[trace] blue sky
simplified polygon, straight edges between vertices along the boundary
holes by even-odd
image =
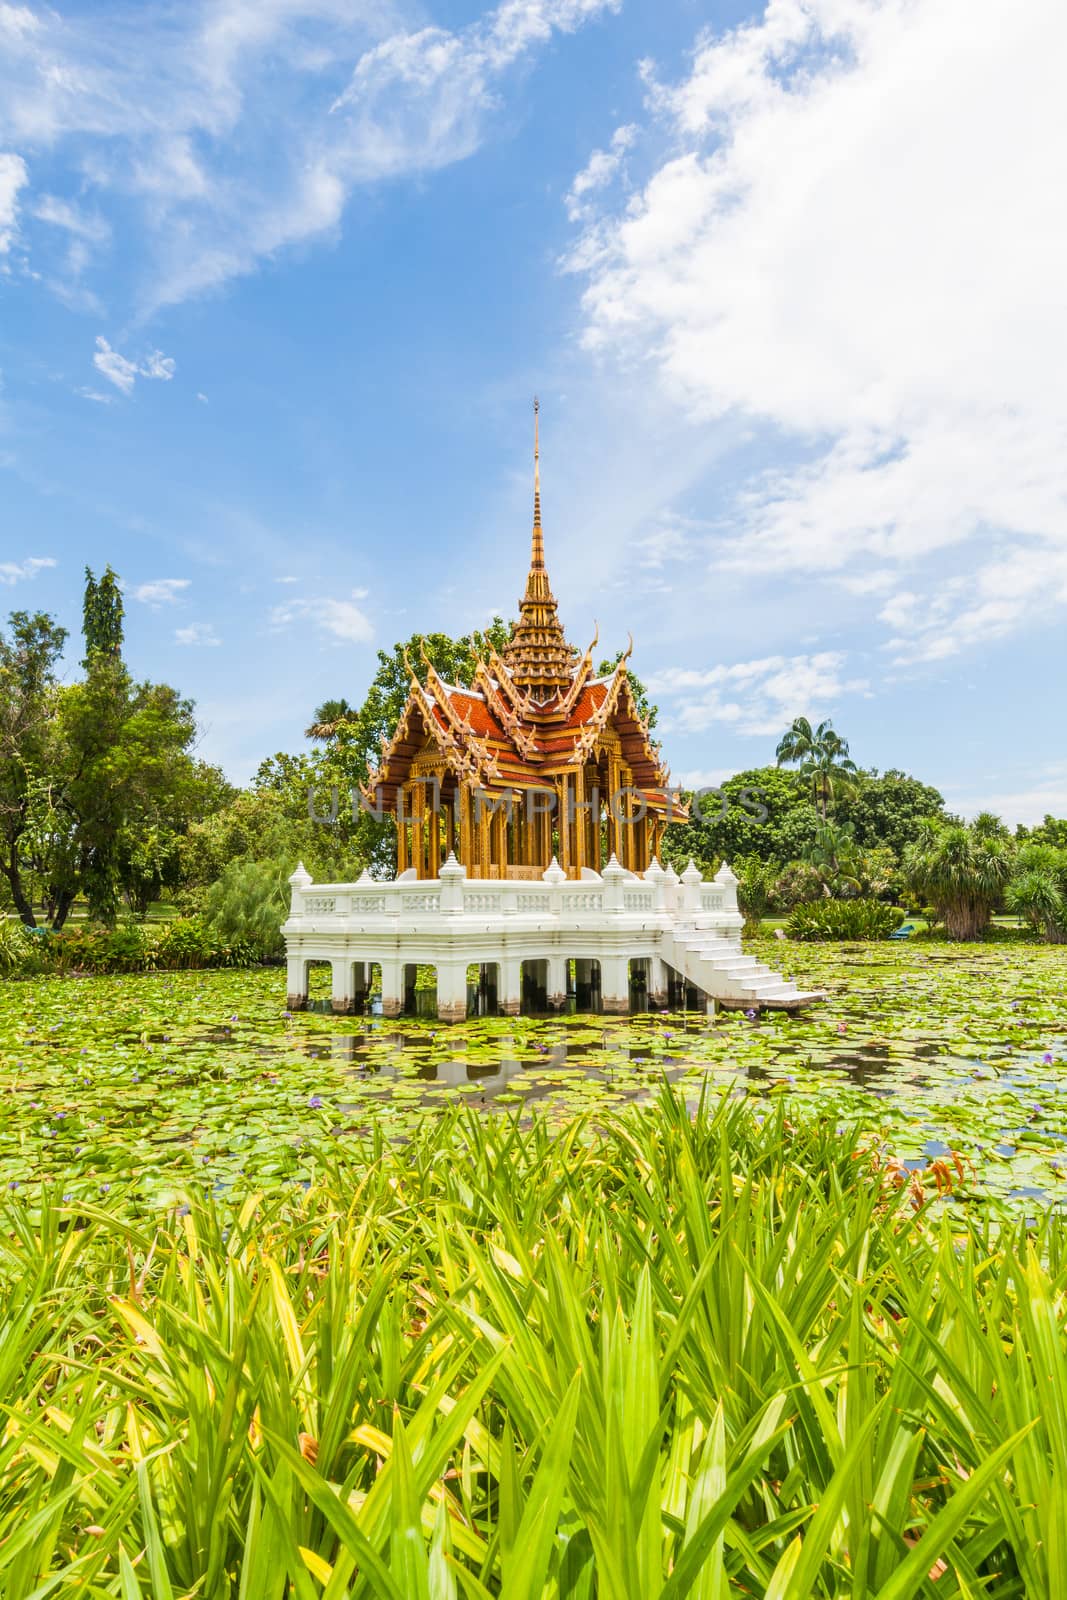
[[[832,716],[862,764],[915,770],[967,812],[989,803],[1014,821],[1067,810],[1064,619],[1067,602],[1067,230],[1061,201],[1067,118],[1056,67],[1067,44],[1067,10],[1055,0],[1018,0],[1011,10],[960,0],[775,0],[769,7],[644,0],[428,0],[203,0],[183,6],[0,3],[0,608],[45,607],[76,630],[84,565],[114,565],[127,586],[128,656],[136,673],[172,681],[198,701],[204,754],[244,781],[266,753],[296,747],[316,702],[365,690],[377,650],[421,627],[463,631],[515,606],[529,552],[531,395],[541,394],[544,505],[550,569],[571,639],[584,646],[597,622],[605,652],[635,635],[634,667],[653,687],[674,775],[696,781],[766,761],[793,715]]]

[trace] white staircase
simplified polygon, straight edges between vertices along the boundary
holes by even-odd
[[[826,997],[818,991],[803,991],[754,957],[743,953],[739,940],[704,930],[675,927],[673,932],[663,934],[662,958],[706,996],[730,1008],[748,1008],[791,1009],[821,1001]]]

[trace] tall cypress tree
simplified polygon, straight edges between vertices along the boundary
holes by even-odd
[[[122,650],[124,608],[119,580],[109,563],[99,581],[87,566],[83,608],[83,633],[86,651],[83,664],[87,671],[96,659],[120,659]]]

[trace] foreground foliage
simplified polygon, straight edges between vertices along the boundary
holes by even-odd
[[[462,1112],[422,1126],[402,1150],[373,1139],[333,1163],[306,1192],[238,1193],[155,1214],[115,1191],[104,1205],[64,1207],[56,1194],[5,1199],[0,1258],[6,1317],[0,1372],[6,1424],[0,1449],[0,1594],[301,1600],[379,1595],[395,1600],[702,1597],[1033,1596],[1066,1592],[1067,1362],[1062,1320],[1067,1264],[1063,1221],[952,1223],[923,1208],[868,1142],[821,1120],[792,1126],[782,1110],[762,1123],[746,1106],[696,1110],[665,1094],[657,1104],[560,1133]]]

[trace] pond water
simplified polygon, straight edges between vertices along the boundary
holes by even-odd
[[[421,1019],[337,1018],[323,1012],[285,1013],[282,969],[0,983],[0,1183],[21,1188],[45,1178],[71,1194],[133,1183],[155,1197],[197,1184],[308,1178],[344,1141],[377,1125],[402,1138],[415,1120],[461,1103],[481,1114],[508,1112],[563,1121],[588,1110],[599,1116],[656,1093],[666,1079],[694,1100],[703,1092],[788,1100],[801,1110],[879,1128],[891,1155],[915,1164],[951,1150],[961,1154],[973,1193],[1067,1200],[1067,950],[1035,946],[777,946],[766,952],[803,986],[825,989],[828,1003],[801,1015],[722,1013],[714,1019],[683,1013],[476,1020],[452,1027]]]

